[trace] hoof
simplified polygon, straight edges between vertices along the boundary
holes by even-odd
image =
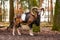
[[[30,33],[30,36],[34,36],[34,34],[32,33]]]
[[[14,33],[13,36],[15,35]]]
[[[21,34],[17,34],[20,36],[21,36]]]

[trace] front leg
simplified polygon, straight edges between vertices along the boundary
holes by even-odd
[[[17,28],[17,31],[18,35],[21,35],[19,28]]]
[[[29,29],[30,27],[29,34],[32,36],[34,36],[33,32],[32,28],[33,29],[32,25],[33,27],[33,23],[32,23],[30,24],[29,25]]]

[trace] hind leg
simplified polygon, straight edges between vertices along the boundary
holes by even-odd
[[[21,27],[20,22],[17,27],[18,27],[17,30],[18,35],[21,35],[20,30]]]
[[[15,35],[15,26],[14,24],[12,34]]]

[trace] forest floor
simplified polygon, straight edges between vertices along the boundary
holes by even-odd
[[[50,27],[40,27],[40,32],[38,32],[36,33],[35,31],[34,36],[30,36],[28,31],[27,30],[23,30],[22,33],[22,35],[20,37],[16,32],[16,35],[14,37],[11,32],[12,31],[4,30],[0,30],[0,40],[60,40],[60,32],[56,31],[52,31],[51,29],[53,28]]]
[[[60,32],[55,31],[51,31],[49,27],[41,27],[41,31],[37,33],[34,33],[34,36],[30,36],[27,30],[22,31],[22,35],[20,37],[16,32],[16,35],[14,37],[11,32],[6,30],[4,31],[0,30],[0,40],[60,40]]]

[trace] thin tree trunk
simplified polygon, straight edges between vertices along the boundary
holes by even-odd
[[[29,0],[27,0],[28,4],[28,9],[30,10],[31,9],[31,5]]]
[[[14,7],[13,0],[10,0],[10,15],[9,20],[10,18],[10,23],[13,21],[14,17]]]
[[[41,7],[44,0],[39,0],[39,6]]]
[[[49,22],[49,0],[48,1],[48,24]]]
[[[1,0],[0,9],[0,22],[2,22],[2,0]]]
[[[52,0],[51,1],[51,13],[50,22],[53,23],[53,7]]]

